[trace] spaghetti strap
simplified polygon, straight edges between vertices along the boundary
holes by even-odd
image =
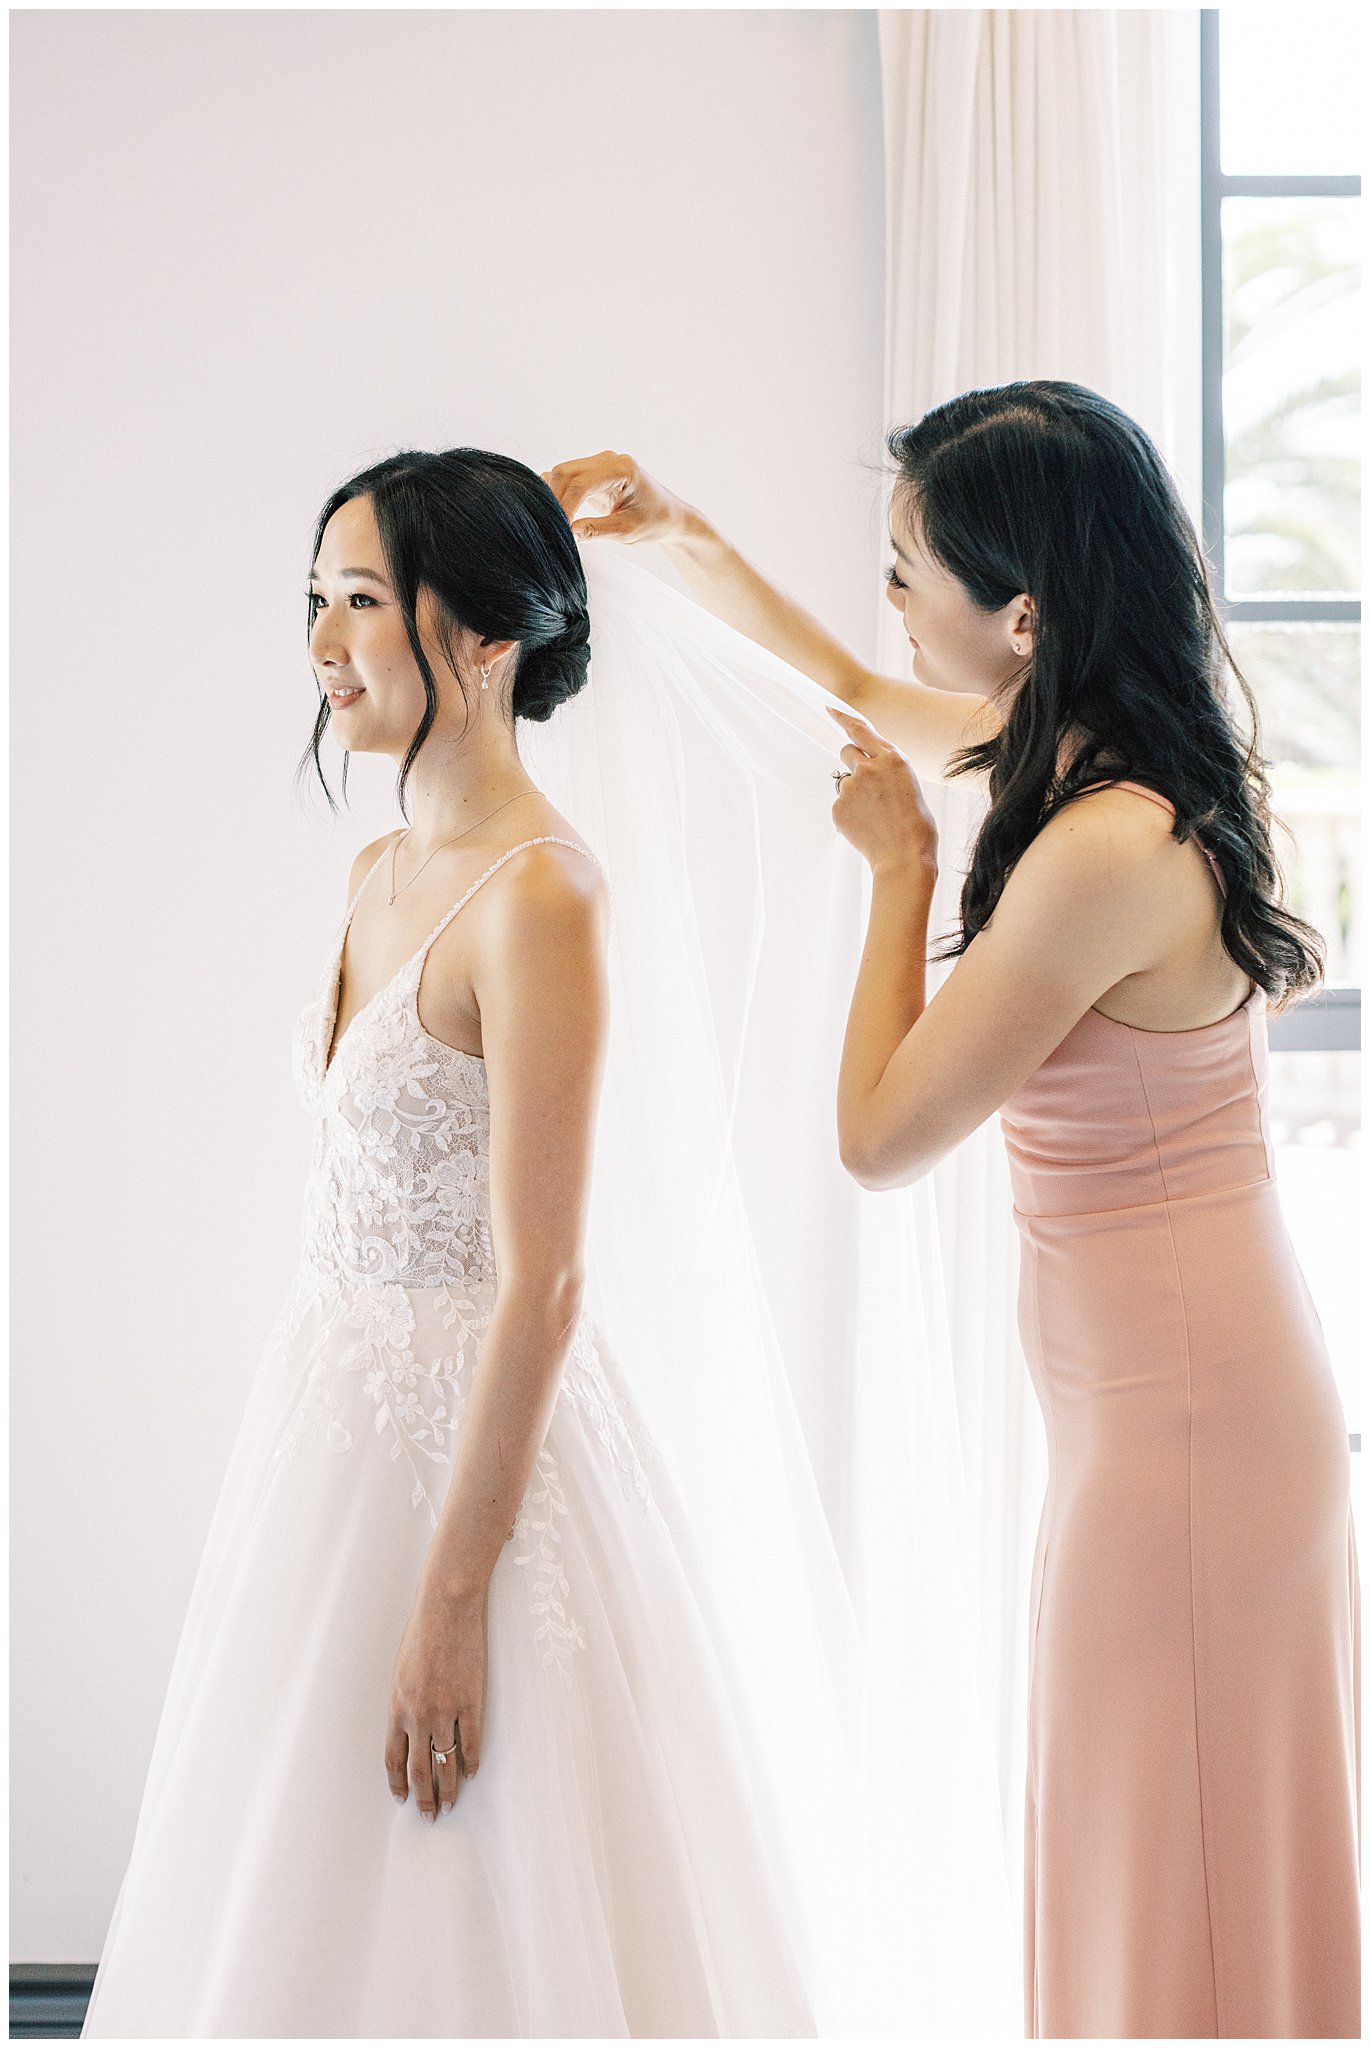
[[[608,877],[601,862],[589,849],[566,837],[551,834],[532,837],[506,850],[477,878],[437,924],[413,957],[422,960],[433,943],[446,926],[484,884],[515,854],[531,846],[548,843],[564,845],[584,854],[593,862],[608,886]]]
[[[1072,793],[1075,796],[1091,793],[1098,789],[1110,787],[1129,789],[1150,799],[1175,813],[1175,807],[1171,801],[1149,787],[1138,782],[1118,779],[1119,780],[1105,780]]]
[[[558,835],[539,835],[508,849],[479,876],[439,922],[422,943],[354,1015],[340,1038],[334,1038],[340,993],[343,954],[352,914],[366,884],[389,850],[388,845],[368,872],[349,906],[333,948],[327,972],[326,985],[330,993],[324,1000],[330,1004],[327,1042],[322,1071],[325,1077],[332,1068],[336,1052],[357,1018],[408,973],[414,973],[415,995],[427,953],[436,937],[484,883],[513,855],[529,846],[545,843],[559,843],[583,853],[592,860],[609,887],[607,874],[597,857],[576,842]],[[612,893],[610,889],[610,905],[612,918]]]
[[[1136,781],[1120,779],[1111,781],[1102,781],[1075,792],[1072,796],[1079,796],[1101,788],[1112,787],[1129,789],[1161,805],[1175,815],[1175,807],[1173,802],[1156,791]],[[1211,850],[1194,834],[1195,843],[1199,846],[1210,866],[1220,889],[1225,897],[1227,891],[1226,881],[1220,866]]]

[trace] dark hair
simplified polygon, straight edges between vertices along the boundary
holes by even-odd
[[[990,805],[975,841],[960,900],[960,932],[935,959],[953,959],[985,925],[1020,854],[1063,801],[1107,776],[1153,786],[1175,806],[1174,836],[1182,842],[1194,833],[1211,850],[1227,884],[1221,931],[1226,952],[1280,1005],[1321,979],[1326,944],[1315,928],[1282,906],[1283,878],[1272,846],[1270,794],[1254,696],[1232,657],[1218,619],[1200,543],[1161,458],[1145,431],[1108,400],[1074,383],[1038,379],[963,393],[888,436],[902,503],[928,553],[957,578],[981,610],[1000,610],[1021,592],[1033,597],[1036,619],[1031,660],[998,734],[953,756],[948,776],[988,770]],[[1229,705],[1228,671],[1243,692],[1251,736],[1242,744]],[[1057,770],[1063,740],[1073,728],[1081,744],[1062,775]]]
[[[416,612],[420,584],[427,584],[437,602],[437,633],[454,672],[453,631],[462,626],[484,637],[520,642],[510,702],[513,717],[542,721],[586,683],[590,648],[586,581],[571,527],[554,493],[537,473],[514,459],[490,451],[460,447],[437,452],[403,450],[355,474],[332,493],[317,520],[311,560],[315,562],[327,524],[341,505],[361,495],[371,499],[387,570],[425,688],[426,708],[401,765],[396,793],[402,812],[407,775],[435,719],[438,699],[434,678],[420,641]],[[320,760],[318,747],[332,715],[325,695],[297,775],[307,771],[311,758],[331,807],[336,809]],[[345,798],[348,754],[344,752],[341,789]]]

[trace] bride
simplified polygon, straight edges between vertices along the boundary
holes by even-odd
[[[1011,1907],[979,1653],[932,1215],[922,1188],[869,1198],[842,1168],[831,1105],[861,940],[862,865],[830,819],[838,733],[820,687],[647,572],[579,548],[551,487],[507,457],[459,449],[397,455],[349,479],[322,508],[310,567],[309,652],[321,695],[306,770],[331,724],[351,751],[394,759],[405,826],[370,843],[353,864],[346,913],[294,1035],[295,1080],[314,1132],[298,1274],[260,1356],[194,1585],[84,2032],[144,2036],[753,2036],[869,2032],[1001,2039],[1017,2018]]]
[[[347,912],[294,1041],[296,1084],[315,1127],[299,1271],[260,1360],[201,1561],[162,1713],[135,1835],[83,2029],[90,2036],[778,2036],[817,2030],[826,1930],[818,1930],[739,1673],[743,1631],[722,1627],[681,1506],[586,1298],[595,1125],[609,1046],[611,891],[595,854],[523,766],[516,721],[542,722],[586,683],[590,631],[585,576],[569,526],[548,486],[515,460],[462,448],[389,457],[335,490],[319,519],[309,587],[309,651],[321,695],[308,761],[333,722],[346,749],[395,758],[412,822],[365,847],[352,867]],[[839,1705],[790,1629],[770,1681],[806,1726],[828,1797],[841,1780]],[[737,1573],[781,1573],[767,1605],[783,1621],[800,1579],[773,1528]],[[755,1520],[738,1500],[741,1535],[766,1518],[768,1448],[754,1439]],[[837,1668],[851,1655],[837,1598],[825,1653]],[[708,1306],[694,1334],[707,1393]],[[830,1568],[815,1543],[805,1601]]]

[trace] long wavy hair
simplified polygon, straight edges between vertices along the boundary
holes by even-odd
[[[1107,776],[1144,782],[1174,803],[1176,840],[1196,835],[1213,853],[1227,886],[1220,930],[1226,951],[1279,1008],[1322,980],[1326,944],[1315,928],[1283,906],[1283,876],[1272,845],[1270,789],[1256,703],[1223,635],[1198,537],[1161,458],[1146,432],[1110,401],[1074,383],[1038,379],[965,392],[887,437],[902,508],[928,553],[960,581],[977,608],[997,612],[1021,592],[1032,596],[1037,616],[1027,672],[1001,686],[1013,698],[999,733],[952,756],[948,776],[988,771],[989,808],[976,838],[960,899],[960,930],[934,959],[954,959],[987,923],[1017,859],[1062,802]],[[1249,736],[1243,741],[1233,716],[1231,682],[1244,697]],[[1068,733],[1077,747],[1063,774],[1057,768]]]
[[[425,709],[399,770],[396,798],[406,819],[405,787],[412,764],[433,725],[438,705],[436,684],[420,640],[417,613],[419,586],[426,583],[437,603],[437,638],[455,672],[454,632],[461,625],[487,638],[519,641],[510,706],[512,717],[543,721],[587,681],[590,643],[587,589],[580,555],[568,520],[554,493],[537,473],[513,458],[482,449],[455,447],[440,451],[402,450],[353,475],[332,492],[317,518],[311,557],[312,568],[329,521],[341,505],[361,495],[371,499],[386,565],[425,690]],[[320,760],[320,743],[332,717],[326,695],[321,695],[313,731],[296,771],[297,781],[313,764],[332,811],[337,809]],[[349,754],[344,750],[341,787],[345,801]],[[308,605],[306,634],[313,632],[313,600]]]

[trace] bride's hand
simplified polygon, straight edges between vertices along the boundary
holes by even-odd
[[[543,479],[557,496],[577,538],[607,537],[633,543],[664,540],[681,531],[689,508],[655,480],[628,455],[607,451],[600,454],[564,462],[543,473]]]
[[[461,1777],[474,1775],[479,1759],[483,1727],[487,1667],[486,1598],[444,1592],[437,1584],[421,1580],[396,1658],[392,1676],[385,1753],[386,1770],[393,1796],[403,1803],[411,1783],[421,1812],[430,1820],[454,1803]],[[445,1764],[434,1761],[434,1748],[449,1752]]]
[[[890,865],[928,869],[937,874],[938,829],[909,760],[857,713],[829,705],[827,711],[849,736],[849,744],[841,748],[840,759],[847,773],[839,784],[831,813],[837,828],[875,868]]]

